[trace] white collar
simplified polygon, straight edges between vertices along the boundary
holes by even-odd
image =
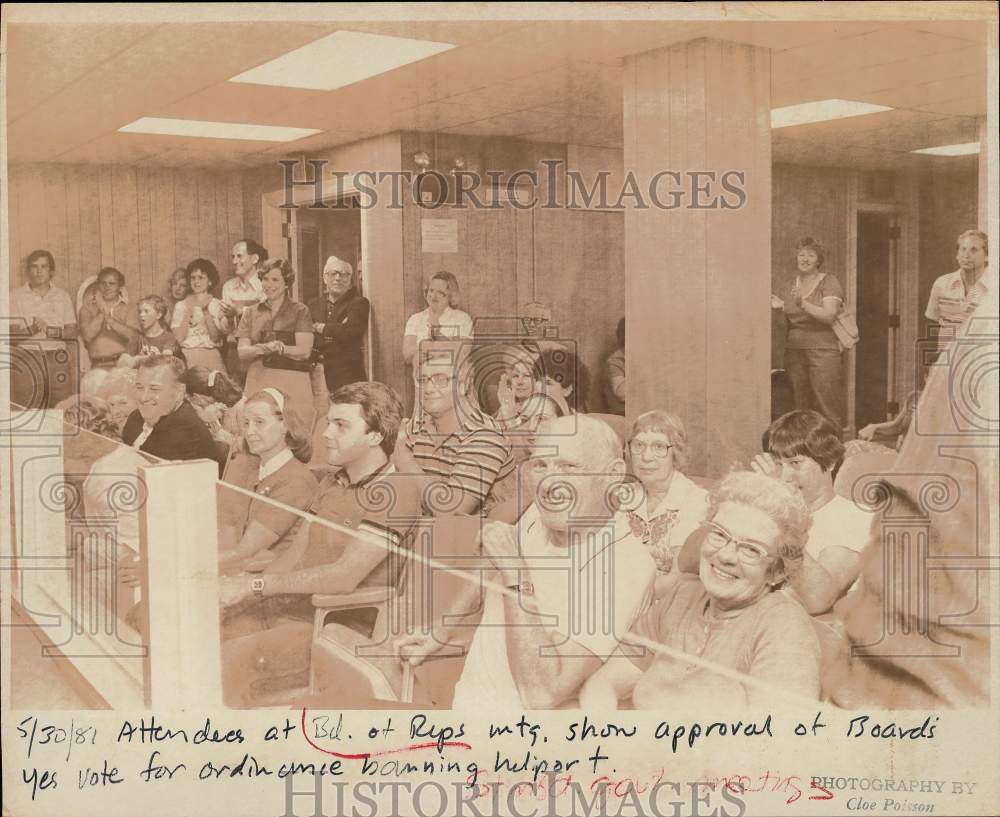
[[[265,463],[263,461],[259,467],[258,482],[262,481],[276,472],[293,458],[293,454],[291,450],[286,448],[278,454]]]
[[[655,517],[671,511],[679,511],[684,506],[689,488],[693,483],[680,472],[675,470],[671,479],[669,488],[658,506]],[[641,506],[634,512],[648,523],[654,516],[649,510],[649,496],[645,493],[645,498]]]

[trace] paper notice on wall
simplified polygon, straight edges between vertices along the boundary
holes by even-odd
[[[458,225],[456,219],[425,219],[421,222],[422,242],[422,253],[458,253]]]

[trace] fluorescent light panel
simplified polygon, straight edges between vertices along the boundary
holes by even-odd
[[[932,147],[915,150],[910,152],[921,154],[943,156],[957,156],[977,154],[980,152],[980,142],[970,142]]]
[[[454,48],[452,44],[348,31],[338,31],[231,78],[232,82],[317,90],[334,90]]]
[[[289,142],[322,132],[316,129],[193,120],[147,117],[143,117],[120,128],[119,132],[217,139],[228,139],[258,141]]]
[[[870,114],[892,110],[890,107],[861,102],[838,99],[828,99],[771,109],[771,127],[774,129],[812,123]]]

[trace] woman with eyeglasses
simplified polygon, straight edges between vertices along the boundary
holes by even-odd
[[[657,568],[656,595],[665,587],[677,553],[689,535],[697,529],[705,515],[708,493],[684,475],[688,457],[687,434],[679,417],[661,410],[653,410],[640,415],[634,423],[626,445],[626,459],[630,472],[641,482],[643,490],[633,508],[626,511],[631,530],[649,549]]]
[[[835,493],[834,479],[843,459],[845,449],[837,429],[829,419],[816,411],[792,411],[777,419],[765,432],[762,439],[763,454],[757,456],[751,465],[755,471],[784,481],[799,493],[810,509],[812,520],[802,571],[790,586],[810,614],[817,615],[828,611],[852,586],[859,573],[861,552],[868,543],[873,515],[870,511]]]
[[[799,604],[779,588],[798,575],[811,519],[804,500],[791,486],[759,474],[745,471],[730,473],[711,494],[701,544],[698,576],[675,571],[663,593],[631,630],[640,639],[625,637],[624,644],[644,646],[645,650],[629,649],[613,656],[585,685],[579,699],[582,709],[616,708],[619,700],[630,698],[636,709],[650,709],[687,701],[713,701],[735,706],[771,702],[785,692],[818,699],[820,648],[811,620]],[[686,653],[761,682],[762,686],[741,682],[675,657],[675,653]],[[650,644],[662,645],[671,651],[656,651]]]
[[[331,255],[327,260],[322,274],[326,295],[311,301],[309,305],[315,336],[315,346],[322,354],[326,386],[331,394],[343,385],[368,380],[362,350],[369,324],[370,302],[356,289],[352,264]]]

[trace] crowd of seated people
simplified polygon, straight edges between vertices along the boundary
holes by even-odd
[[[481,406],[470,316],[458,308],[459,284],[450,272],[435,273],[425,287],[427,309],[409,318],[403,331],[404,359],[411,366],[417,394],[409,412],[393,388],[366,378],[360,350],[371,307],[354,286],[352,265],[332,257],[324,268],[325,296],[308,306],[292,299],[295,270],[248,239],[233,247],[234,277],[223,286],[213,262],[198,258],[170,278],[169,298],[148,294],[130,305],[119,270],[105,267],[88,287],[78,317],[48,283],[56,263],[46,252],[33,253],[24,308],[37,310],[27,325],[54,341],[71,341],[77,323],[91,362],[75,397],[59,402],[68,423],[121,442],[120,452],[94,462],[86,494],[96,508],[107,474],[132,473],[151,460],[217,460],[220,473],[218,530],[221,622],[227,703],[239,707],[274,702],[261,689],[305,692],[317,641],[316,597],[348,595],[395,581],[387,545],[352,533],[366,524],[390,531],[397,543],[421,520],[432,525],[460,518],[478,520],[479,532],[468,551],[475,561],[434,620],[393,632],[393,666],[416,676],[414,702],[460,708],[490,704],[513,709],[569,706],[653,708],[686,698],[755,702],[779,695],[890,705],[885,695],[870,701],[848,647],[873,633],[861,613],[879,601],[879,515],[837,484],[849,452],[826,412],[797,408],[762,430],[759,454],[713,483],[689,473],[689,438],[682,419],[664,408],[640,413],[628,427],[588,412],[589,373],[568,347],[529,340],[509,347],[496,390],[497,410]],[[907,434],[913,415],[946,424],[941,406],[950,400],[947,365],[938,366],[907,417],[892,424],[900,463],[934,461],[927,435]],[[624,318],[618,325],[617,350],[607,362],[611,414],[624,410]],[[372,620],[353,611],[321,622],[355,643],[373,637]],[[137,543],[122,541],[122,581],[136,583]],[[381,486],[393,492],[392,514],[369,501]],[[331,706],[360,696],[325,685]],[[283,682],[268,676],[275,650],[282,654]],[[977,700],[978,689],[950,684],[959,700]],[[913,486],[889,478],[887,489],[912,498]]]

